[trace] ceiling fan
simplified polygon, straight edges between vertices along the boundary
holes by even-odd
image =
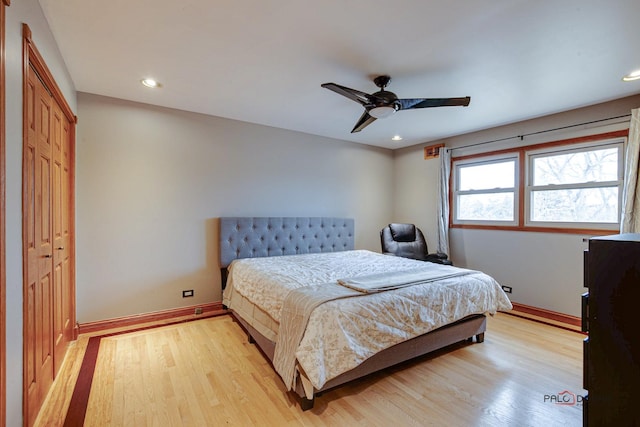
[[[333,83],[324,83],[321,86],[335,92],[361,104],[366,109],[356,124],[351,133],[359,132],[377,119],[387,117],[399,110],[448,106],[468,106],[470,102],[470,97],[448,98],[422,98],[400,99],[392,92],[384,90],[391,80],[391,76],[383,75],[375,78],[373,81],[381,90],[372,94],[369,94]]]

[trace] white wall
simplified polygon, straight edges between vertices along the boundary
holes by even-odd
[[[61,89],[72,110],[76,112],[76,96],[74,87],[37,0],[14,0],[6,10],[6,178],[6,234],[7,316],[6,320],[7,340],[7,390],[6,403],[7,413],[6,426],[22,426],[22,289],[23,285],[22,264],[22,117],[22,22],[27,23],[32,31],[33,40]]]
[[[580,316],[580,294],[584,292],[582,285],[582,253],[586,246],[582,239],[589,236],[566,234],[463,229],[452,229],[450,233],[450,256],[456,265],[485,271],[500,282],[513,288],[512,301],[575,316]],[[436,249],[437,211],[437,181],[439,170],[439,160],[423,160],[423,147],[439,142],[445,143],[447,147],[456,147],[572,125],[612,117],[630,114],[631,109],[640,106],[640,95],[594,106],[465,135],[395,151],[395,172],[394,189],[396,197],[394,219],[417,223],[428,236],[430,249]],[[628,118],[552,132],[498,143],[453,151],[454,156],[594,134],[628,127]]]
[[[331,216],[356,218],[356,248],[380,251],[379,231],[392,217],[393,156],[392,151],[252,124],[87,94],[79,93],[76,182],[77,248],[77,318],[80,323],[221,300],[217,242],[219,216]],[[195,298],[182,299],[182,290],[195,289]]]

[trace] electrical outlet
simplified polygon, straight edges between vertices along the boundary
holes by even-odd
[[[199,307],[197,307],[196,309],[195,307],[195,311],[194,314],[197,315],[201,315],[203,313],[203,309]]]
[[[194,296],[194,290],[183,290],[182,292],[182,296],[183,298],[192,297]]]
[[[510,293],[508,294],[512,293],[512,287],[504,285],[501,285],[502,288],[505,293]]]

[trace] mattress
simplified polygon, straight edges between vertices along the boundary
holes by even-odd
[[[494,279],[482,272],[467,270],[463,275],[406,287],[330,301],[319,306],[310,314],[304,335],[294,351],[299,370],[318,390],[331,379],[357,366],[371,356],[398,343],[423,334],[473,314],[494,313],[499,310],[511,310],[511,304],[499,285]],[[336,283],[340,280],[379,273],[401,272],[428,268],[434,264],[362,250],[340,252],[243,259],[233,261],[229,268],[229,278],[223,296],[223,303],[236,312],[261,333],[276,343],[286,338],[278,335],[284,301],[292,291],[304,287]]]

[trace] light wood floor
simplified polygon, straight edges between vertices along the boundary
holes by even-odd
[[[296,402],[285,392],[281,381],[270,365],[229,315],[116,336],[102,339],[84,426],[251,426],[414,426],[580,426],[582,421],[582,405],[560,405],[547,401],[565,390],[582,396],[582,334],[503,314],[498,314],[489,318],[484,344],[461,343],[431,357],[425,357],[328,392],[317,398],[313,410],[302,412]],[[62,426],[88,338],[80,337],[73,345],[36,425]]]

